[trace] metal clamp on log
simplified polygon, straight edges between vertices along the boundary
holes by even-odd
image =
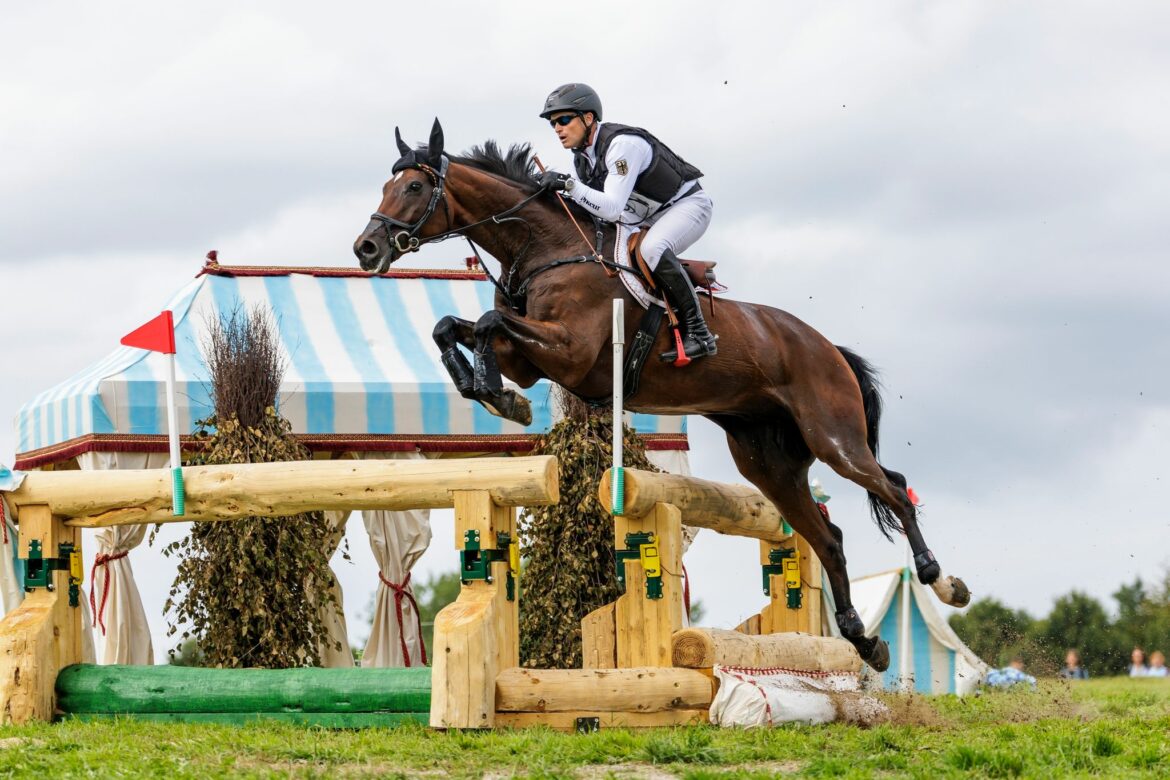
[[[654,533],[645,533],[627,533],[626,538],[626,549],[615,549],[615,559],[618,581],[623,590],[625,589],[625,561],[637,559],[640,561],[646,576],[646,598],[651,599],[662,599],[663,593],[661,561]]]
[[[787,608],[792,609],[800,609],[802,605],[802,598],[800,564],[800,555],[798,550],[794,548],[776,548],[769,551],[769,564],[762,565],[763,590],[765,595],[771,595],[771,576],[777,575],[784,577],[787,601]]]
[[[482,548],[479,530],[467,530],[464,535],[465,539],[464,549],[460,551],[461,567],[461,582],[466,584],[473,580],[483,580],[489,583],[494,581],[491,571],[492,564],[498,562],[507,562],[506,597],[508,601],[515,601],[515,575],[519,568],[519,551],[518,542],[513,540],[508,532],[497,532],[497,548]]]
[[[40,539],[30,540],[29,557],[24,560],[25,566],[24,590],[29,593],[36,588],[54,589],[53,578],[53,571],[69,571],[69,607],[79,607],[80,590],[83,574],[81,554],[72,543],[64,542],[59,544],[59,556],[54,558],[44,557]]]

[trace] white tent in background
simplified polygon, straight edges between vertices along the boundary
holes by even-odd
[[[889,690],[912,690],[920,693],[965,695],[973,690],[989,669],[988,665],[966,646],[937,611],[933,592],[920,584],[909,568],[905,567],[851,580],[850,586],[853,602],[870,636],[878,634],[889,643],[891,662],[886,672],[879,674],[866,667],[864,672],[874,682]]]

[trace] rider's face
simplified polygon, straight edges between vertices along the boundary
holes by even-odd
[[[585,119],[589,120],[590,127],[593,123],[593,113],[587,113],[583,117],[571,112],[559,112],[549,117],[552,126],[564,148],[571,149],[583,145],[588,132]],[[560,117],[565,117],[569,120],[567,124],[560,123],[566,121]]]

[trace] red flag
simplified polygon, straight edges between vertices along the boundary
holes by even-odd
[[[168,354],[175,354],[174,329],[173,325],[172,312],[168,310],[158,316],[121,339],[121,345],[140,348]]]

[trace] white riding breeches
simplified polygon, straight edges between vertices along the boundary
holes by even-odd
[[[678,256],[697,241],[707,229],[712,218],[713,202],[704,189],[682,199],[653,217],[640,228],[646,233],[641,246],[641,252],[650,269],[654,270],[663,252],[668,248]]]

